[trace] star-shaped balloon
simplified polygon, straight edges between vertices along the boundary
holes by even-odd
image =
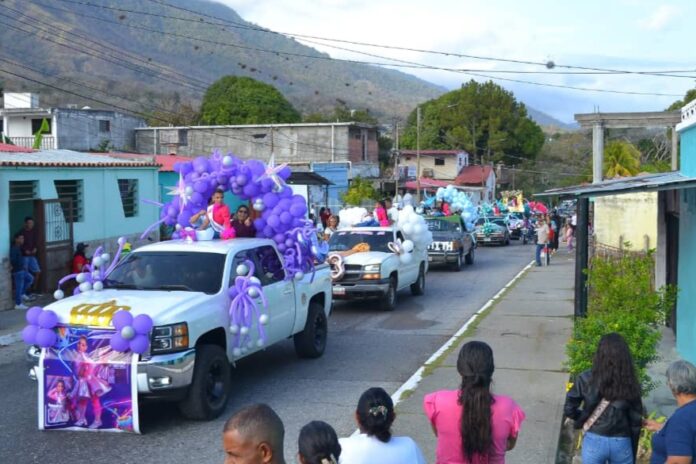
[[[166,187],[169,191],[167,195],[175,196],[179,196],[180,210],[182,211],[190,199],[193,193],[193,189],[184,182],[183,176],[179,173],[179,179],[175,187]]]
[[[283,179],[279,176],[279,172],[287,166],[287,163],[283,163],[277,166],[275,164],[275,155],[271,153],[271,156],[266,166],[264,174],[258,180],[262,180],[267,178],[272,180],[276,186],[279,191],[285,186]]]

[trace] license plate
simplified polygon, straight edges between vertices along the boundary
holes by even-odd
[[[345,287],[333,287],[333,294],[336,295],[345,295],[346,291]]]
[[[433,257],[432,256],[428,256],[428,261],[431,262],[433,261]]]
[[[484,242],[490,242],[491,240],[491,238],[489,237],[485,237],[484,240]]]

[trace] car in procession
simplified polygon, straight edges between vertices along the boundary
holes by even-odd
[[[460,216],[452,216],[446,217],[432,217],[426,218],[428,229],[432,232],[433,240],[428,249],[428,261],[432,264],[439,264],[448,265],[455,272],[460,271],[464,262],[469,265],[474,263],[475,255],[476,242],[472,234],[467,230],[465,225]]]
[[[482,245],[498,244],[499,245],[510,245],[510,234],[507,223],[504,218],[496,216],[491,217],[479,217],[475,223],[475,230],[474,234],[476,239],[477,244]]]
[[[146,313],[153,321],[148,350],[141,354],[137,362],[137,393],[143,399],[163,399],[177,401],[184,417],[208,421],[218,416],[224,411],[229,398],[231,364],[269,346],[292,337],[297,355],[315,359],[323,354],[327,342],[328,318],[332,303],[330,268],[326,264],[316,265],[313,272],[289,278],[274,240],[259,238],[240,238],[232,240],[188,242],[182,240],[162,242],[144,246],[130,253],[116,265],[103,282],[103,290],[86,292],[57,301],[45,307],[56,313],[61,321],[69,321],[68,326],[109,328],[115,311],[124,310],[135,316]],[[256,317],[259,331],[253,325],[236,327],[232,320],[230,290],[239,284],[240,275],[245,275],[249,282],[257,284],[258,291],[244,291],[243,296],[263,314]],[[28,354],[30,361],[36,365],[41,351],[35,347],[29,347]],[[31,373],[37,374],[35,366]]]
[[[425,275],[428,269],[428,256],[426,250],[416,247],[409,250],[401,248],[398,244],[406,242],[403,233],[395,227],[354,227],[338,230],[332,234],[329,243],[329,261],[332,267],[333,279],[333,300],[352,300],[368,298],[380,298],[384,310],[395,310],[398,291],[409,287],[413,295],[423,295],[425,287]],[[339,255],[340,259],[332,263],[331,256]]]

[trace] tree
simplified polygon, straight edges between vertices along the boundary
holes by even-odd
[[[667,108],[667,111],[679,110],[684,106],[692,101],[696,99],[696,89],[691,89],[686,92],[685,97],[681,100],[676,101]]]
[[[148,103],[149,107],[156,107],[157,109],[146,112],[146,120],[149,126],[163,126],[167,125],[176,126],[186,126],[197,125],[200,121],[200,113],[191,102],[182,100],[179,94],[176,91],[174,94],[163,97]]]
[[[359,206],[364,200],[373,200],[377,198],[377,194],[371,182],[360,177],[356,177],[351,183],[350,187],[342,197],[342,200],[348,205]]]
[[[201,109],[201,123],[210,125],[296,123],[301,121],[300,114],[275,87],[247,77],[225,76],[214,83],[208,88],[203,98]]]
[[[632,176],[636,175],[640,170],[640,151],[634,145],[627,141],[621,140],[615,140],[608,143],[605,148],[604,155],[604,160],[603,164],[604,176],[608,178]]]
[[[303,119],[304,122],[313,123],[349,122],[356,122],[377,125],[379,122],[377,118],[370,114],[369,109],[357,110],[348,108],[348,106],[344,103],[335,106],[333,112],[328,114],[318,112],[306,115]]]
[[[544,143],[545,137],[541,129],[528,115],[525,105],[516,101],[512,93],[491,82],[481,83],[471,80],[459,89],[445,94],[421,105],[421,148],[438,149],[463,149],[474,155],[474,159],[490,162],[519,163],[521,159],[534,159],[540,151]],[[408,118],[406,130],[402,138],[403,148],[415,148],[417,132],[416,109]]]

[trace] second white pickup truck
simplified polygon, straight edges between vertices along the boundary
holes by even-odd
[[[410,252],[411,258],[406,264],[389,246],[390,243],[405,242],[402,231],[392,227],[355,227],[346,229],[340,229],[333,233],[329,241],[329,253],[337,253],[342,255],[343,274],[333,280],[333,298],[339,300],[369,298],[380,298],[384,309],[390,311],[395,309],[398,290],[409,287],[413,295],[423,295],[425,287],[425,276],[428,270],[427,250],[415,248]],[[369,248],[369,251],[354,252],[356,248]]]
[[[154,320],[149,351],[140,356],[137,379],[138,394],[144,398],[176,400],[185,417],[204,420],[215,418],[223,412],[229,399],[231,363],[273,344],[292,337],[297,355],[312,358],[322,356],[327,342],[328,326],[327,322],[332,302],[330,270],[327,265],[318,266],[313,276],[309,273],[299,280],[287,279],[282,259],[271,239],[241,238],[232,240],[200,242],[168,241],[145,246],[130,253],[106,278],[103,292],[91,291],[67,298],[46,306],[58,315],[60,324],[69,326],[110,327],[113,314],[119,310],[128,310],[132,315],[147,314]],[[236,347],[230,329],[228,289],[235,284],[237,266],[251,261],[268,303],[264,311],[268,316],[265,344],[259,346],[254,329],[250,331],[254,338],[244,348]],[[39,349],[31,346],[27,354],[33,365],[38,364]]]

